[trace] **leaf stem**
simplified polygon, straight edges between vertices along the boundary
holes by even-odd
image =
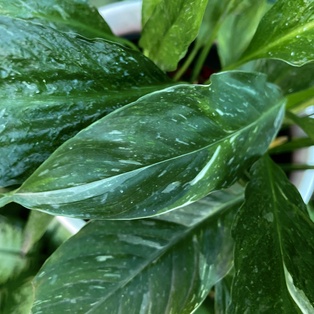
[[[196,81],[197,77],[198,77],[205,62],[209,52],[217,36],[217,34],[220,28],[221,22],[221,20],[216,24],[211,36],[207,42],[207,44],[203,47],[200,55],[194,68],[192,73],[191,80],[189,81],[193,82]]]
[[[191,82],[194,82],[197,78],[198,77],[205,62],[209,52],[213,44],[214,43],[221,26],[226,17],[235,9],[234,4],[235,6],[235,0],[231,0],[223,14],[221,15],[214,28],[211,35],[206,44],[203,48],[200,56],[197,61],[196,65],[193,71],[191,79]]]
[[[12,202],[13,200],[12,194],[10,193],[0,193],[0,207],[3,207],[8,204]]]
[[[199,48],[198,45],[195,45],[193,48],[192,52],[190,53],[188,57],[185,61],[183,65],[179,68],[177,72],[174,76],[174,80],[176,81],[180,80],[180,79],[186,71],[191,64],[194,59],[196,55],[199,50],[200,46]]]

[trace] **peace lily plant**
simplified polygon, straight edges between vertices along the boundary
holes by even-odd
[[[313,207],[305,202],[287,176],[291,170],[312,169],[314,165],[280,161],[278,154],[314,145],[314,120],[307,114],[314,101],[314,0],[274,0],[144,0],[142,10],[142,31],[138,45],[115,36],[88,0],[28,0],[12,1],[2,0],[0,4],[0,206],[0,313],[175,313],[314,313],[314,240]],[[89,221],[75,236],[60,235],[53,216],[77,217]],[[201,83],[200,74],[212,46],[217,47],[221,70]],[[307,135],[302,138],[282,136],[281,131],[299,125]]]

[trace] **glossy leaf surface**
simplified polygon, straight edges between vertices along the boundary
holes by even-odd
[[[280,60],[266,59],[258,60],[258,62],[255,62],[255,66],[253,70],[267,74],[268,80],[269,81],[279,86],[282,90],[284,94],[290,94],[302,91],[310,88],[314,86],[314,62],[311,62],[299,67],[292,66]]]
[[[260,58],[271,58],[283,60],[293,65],[300,66],[314,60],[314,52],[313,48],[314,42],[314,0],[295,0],[291,1],[283,0],[278,0],[266,14],[261,21],[251,43],[240,59],[240,63]]]
[[[105,22],[96,9],[90,5],[90,1],[86,0],[74,0],[70,1],[58,0],[44,0],[38,1],[34,0],[16,1],[2,0],[0,7],[0,15],[19,18],[43,24],[57,29],[63,31],[78,33],[88,38],[102,37],[105,38],[113,38],[112,33],[109,27]]]
[[[234,215],[242,201],[241,189],[240,193],[219,192],[214,196],[213,204],[210,197],[203,200],[199,208],[197,203],[161,216],[156,219],[125,221],[92,221],[77,234],[59,248],[45,264],[35,279],[35,298],[33,313],[64,313],[70,310],[76,313],[128,313],[132,314],[145,313],[191,313],[204,299],[213,285],[225,275],[232,265],[233,251],[230,228]],[[212,215],[217,211],[221,215]]]
[[[227,72],[212,76],[211,86],[191,85],[180,85],[152,93],[127,106],[115,111],[87,128],[65,143],[42,165],[33,174],[11,198],[26,207],[43,210],[55,214],[91,218],[136,218],[154,215],[195,202],[214,190],[230,186],[257,157],[264,153],[280,126],[284,108],[284,100],[276,86],[267,83],[265,75],[242,72]]]
[[[169,79],[151,62],[140,53],[124,48],[119,45],[99,39],[91,41],[72,34],[61,33],[51,28],[20,20],[0,16],[0,157],[0,186],[7,186],[20,183],[61,144],[79,131],[99,118],[119,107],[137,99],[143,95],[169,84]]]
[[[252,178],[246,190],[246,200],[238,215],[233,232],[235,243],[235,278],[232,289],[232,305],[227,313],[294,313],[312,313],[314,309],[314,283],[313,279],[314,267],[313,259],[314,253],[314,225],[308,215],[306,207],[298,191],[289,181],[279,167],[274,164],[269,157],[265,157],[254,165],[252,172]]]
[[[145,24],[141,34],[140,45],[144,50],[144,54],[152,60],[162,69],[166,71],[176,70],[179,60],[183,58],[187,51],[188,47],[197,36],[208,0],[203,0],[187,1],[185,0],[173,1],[162,0],[154,5],[154,9],[152,14]]]

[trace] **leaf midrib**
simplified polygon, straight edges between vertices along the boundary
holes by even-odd
[[[155,252],[148,261],[138,268],[137,272],[122,282],[116,289],[112,289],[108,295],[103,300],[99,301],[99,304],[92,308],[90,311],[86,312],[86,314],[91,313],[98,307],[102,305],[106,300],[118,291],[130,283],[148,267],[150,266],[152,262],[163,257],[167,253],[171,252],[171,248],[175,247],[179,243],[184,239],[188,237],[198,228],[209,219],[213,218],[214,215],[210,212],[205,218],[200,221],[198,221],[195,225],[187,227],[176,222],[170,222],[166,221],[167,223],[174,224],[185,227],[187,229],[178,236],[179,237],[174,237],[168,244],[165,248],[163,248],[159,251]],[[243,195],[239,195],[232,200],[228,202],[221,204],[221,210],[216,209],[216,213],[218,212],[223,213],[229,209],[229,208],[243,200]]]
[[[314,20],[312,21],[311,21],[307,24],[302,24],[302,26],[299,26],[293,29],[293,31],[292,31],[287,34],[283,36],[279,35],[275,37],[275,40],[271,41],[267,41],[270,43],[267,45],[262,45],[259,50],[256,51],[247,56],[242,59],[240,59],[238,63],[241,64],[249,60],[256,58],[258,58],[258,56],[262,54],[263,55],[269,52],[272,52],[269,50],[287,41],[292,37],[298,36],[297,35],[306,27],[308,31],[312,29],[314,29]]]
[[[55,194],[57,198],[60,197],[59,193],[63,194],[68,192],[77,190],[78,187],[87,187],[83,189],[92,189],[96,182],[97,186],[101,185],[106,182],[131,173],[136,172],[143,171],[150,167],[159,165],[163,163],[170,162],[173,160],[194,154],[218,144],[221,142],[223,142],[239,133],[245,132],[246,130],[254,127],[259,121],[264,119],[265,116],[267,116],[275,110],[284,105],[284,101],[279,101],[277,106],[272,107],[267,111],[263,114],[258,117],[258,119],[249,124],[242,129],[238,130],[234,133],[228,135],[217,141],[196,150],[177,156],[148,165],[126,172],[99,180],[86,183],[87,184],[79,184],[75,186],[52,190],[37,192],[21,192],[16,191],[16,195],[21,197],[32,198],[34,194],[36,198],[40,197],[44,199],[47,197],[47,194]],[[86,198],[83,194],[81,198],[78,198],[78,195],[75,195],[75,201],[83,200]],[[50,202],[45,202],[46,205],[55,204],[55,200],[51,199]],[[89,198],[97,196],[102,195],[102,192],[97,194],[94,194]],[[21,187],[23,188],[24,183]]]
[[[285,287],[284,291],[286,295],[291,297],[290,298],[292,299],[286,282],[285,269],[284,271],[285,266],[284,257],[284,249],[282,243],[283,242],[282,238],[282,234],[280,230],[280,225],[279,212],[280,210],[277,205],[278,201],[276,195],[275,178],[271,170],[270,160],[267,160],[267,177],[269,178],[269,182],[273,204],[274,222],[274,227],[275,237],[277,244],[277,246],[279,249],[281,259],[282,267],[280,272],[281,286]],[[279,187],[279,192],[282,193],[281,189]]]

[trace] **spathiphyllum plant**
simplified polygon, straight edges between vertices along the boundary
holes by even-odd
[[[297,149],[314,145],[314,121],[309,110],[314,103],[314,0],[144,0],[142,6],[142,28],[138,44],[115,36],[89,0],[0,0],[0,313],[25,314],[97,313],[106,314],[269,313],[274,314],[314,313],[314,246],[313,201],[303,199],[289,177],[292,170],[314,169],[310,162],[295,163],[291,158]],[[86,225],[73,237],[62,233],[55,215],[85,219]],[[212,49],[217,51],[218,70],[210,67]],[[297,139],[290,131],[297,127],[303,129],[305,136]]]

